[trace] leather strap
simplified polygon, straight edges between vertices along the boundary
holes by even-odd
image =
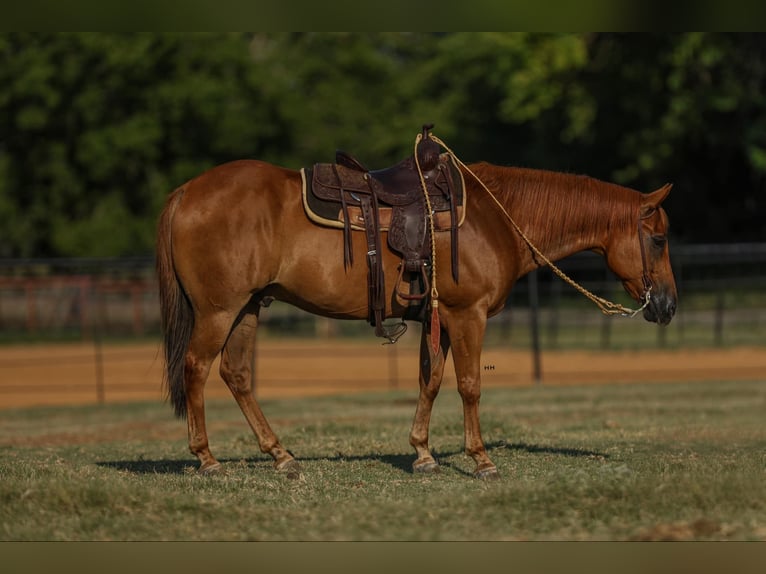
[[[449,204],[451,223],[450,227],[451,241],[451,256],[452,276],[455,283],[458,284],[459,275],[458,252],[458,226],[457,203],[457,199],[451,190],[456,190],[450,169],[444,169],[444,173],[448,183],[445,193]]]
[[[362,197],[361,202],[362,213],[365,220],[365,232],[367,243],[368,283],[368,302],[369,308],[368,321],[375,326],[376,334],[380,336],[382,328],[382,321],[385,314],[385,301],[384,296],[385,284],[382,263],[377,216],[377,202],[374,195]]]
[[[651,214],[643,217],[639,214],[637,228],[638,226],[638,237],[642,262],[642,281],[645,295],[652,289],[652,282],[648,272],[648,268],[644,238],[644,235],[642,227],[642,220],[648,218]]]
[[[344,244],[344,267],[347,269],[353,265],[353,246],[351,238],[350,218],[342,181],[337,171],[337,166],[333,163],[332,168],[339,185],[340,191],[340,198],[344,222],[343,232]]]

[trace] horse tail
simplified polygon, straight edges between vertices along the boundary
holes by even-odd
[[[156,268],[159,285],[159,297],[164,348],[165,366],[163,385],[166,397],[172,404],[177,417],[185,419],[187,410],[184,380],[185,356],[190,342],[194,321],[193,311],[189,300],[176,274],[172,254],[171,222],[184,191],[182,187],[171,194],[161,215],[158,224],[158,237],[156,251]]]

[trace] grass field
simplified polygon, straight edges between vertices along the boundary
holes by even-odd
[[[487,483],[471,478],[472,461],[462,453],[462,414],[458,394],[446,387],[435,405],[431,441],[442,468],[440,475],[414,476],[409,468],[414,458],[406,438],[414,411],[414,390],[296,399],[263,400],[263,408],[284,444],[303,462],[303,476],[295,481],[273,472],[270,460],[262,456],[233,400],[214,399],[207,403],[211,446],[226,470],[215,477],[195,474],[196,461],[186,451],[185,424],[172,418],[169,406],[153,402],[80,407],[51,407],[3,410],[0,423],[0,540],[704,540],[766,540],[766,384],[759,382],[704,383],[487,389],[482,398],[482,425],[490,453],[501,474],[501,480]]]

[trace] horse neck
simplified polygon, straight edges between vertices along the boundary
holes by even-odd
[[[592,250],[603,254],[608,250],[610,242],[615,235],[634,226],[640,198],[639,193],[623,187],[584,176],[544,171],[515,168],[499,168],[492,166],[498,172],[489,178],[495,180],[495,186],[487,184],[531,242],[551,261],[556,261],[578,252]],[[531,250],[522,247],[522,274],[544,264]],[[523,243],[517,232],[512,230],[513,234]]]

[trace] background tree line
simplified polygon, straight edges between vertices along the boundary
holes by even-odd
[[[422,123],[435,122],[435,132],[464,159],[584,173],[649,192],[669,180],[676,185],[667,204],[676,240],[688,242],[763,241],[766,237],[766,35],[730,34],[329,33],[185,34],[5,33],[0,35],[0,257],[144,255],[153,252],[155,221],[168,192],[205,169],[232,159],[257,158],[294,168],[332,159],[336,148],[349,150],[370,166],[381,167],[408,155]]]

